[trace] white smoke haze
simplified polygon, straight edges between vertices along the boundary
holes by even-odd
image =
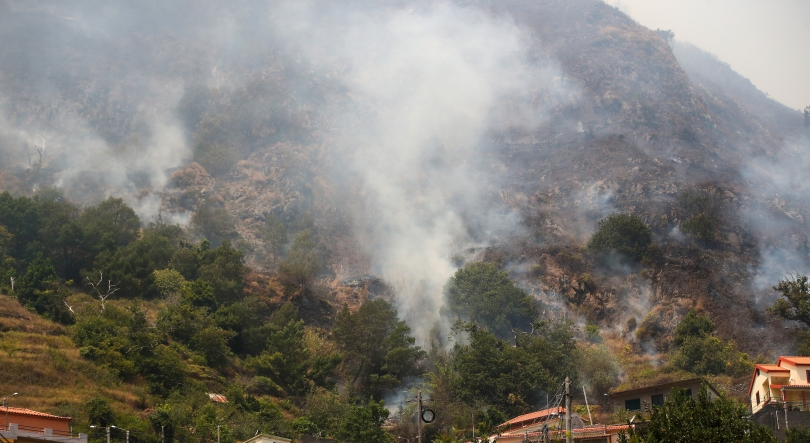
[[[781,280],[790,275],[810,275],[810,257],[808,248],[810,240],[810,215],[803,210],[810,201],[810,187],[806,166],[810,156],[810,138],[805,136],[790,139],[770,156],[756,157],[748,159],[741,172],[751,188],[757,190],[765,204],[747,208],[742,215],[747,223],[761,240],[759,265],[751,270],[757,306],[767,307],[775,301],[776,296],[771,288]]]
[[[443,300],[442,287],[457,269],[451,256],[520,232],[520,216],[505,209],[496,198],[499,171],[488,156],[488,133],[514,127],[530,127],[537,124],[540,106],[530,107],[532,91],[540,87],[551,87],[554,66],[533,66],[527,62],[528,36],[509,19],[447,2],[420,5],[415,9],[384,8],[371,11],[342,6],[341,11],[323,10],[319,2],[287,2],[279,11],[277,27],[316,67],[344,67],[343,80],[355,102],[362,104],[362,115],[335,114],[336,134],[345,162],[334,166],[345,171],[346,179],[358,181],[366,202],[366,213],[356,217],[356,229],[372,260],[372,272],[392,283],[396,288],[398,309],[420,340],[439,322]],[[442,324],[444,337],[449,325]]]

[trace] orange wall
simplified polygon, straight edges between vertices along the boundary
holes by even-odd
[[[15,423],[21,426],[41,428],[50,428],[56,431],[61,431],[68,432],[70,420],[59,420],[51,418],[18,414],[12,411],[9,411],[8,418],[8,423]],[[0,421],[1,419],[4,426],[5,424],[5,412],[0,406]]]

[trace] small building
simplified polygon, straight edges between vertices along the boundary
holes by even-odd
[[[291,443],[293,440],[285,438],[274,436],[270,436],[263,434],[259,434],[249,439],[243,443]]]
[[[88,443],[87,434],[74,435],[70,429],[71,417],[63,417],[23,408],[11,407],[3,407],[1,412],[3,421],[0,436],[4,440],[18,443],[37,442]],[[6,426],[5,415],[8,414],[8,426]]]
[[[810,427],[810,367],[810,357],[786,356],[780,356],[776,364],[757,364],[754,369],[748,391],[752,413],[751,420],[772,429],[778,440],[785,440],[785,429],[793,426],[802,427]]]
[[[671,395],[673,389],[678,388],[686,391],[686,393],[696,399],[702,383],[706,384],[712,399],[719,397],[719,394],[715,388],[703,378],[693,378],[684,380],[648,386],[640,388],[614,392],[609,395],[616,410],[623,409],[633,412],[634,411],[646,412],[650,411],[653,406],[658,406],[663,405],[667,397]]]

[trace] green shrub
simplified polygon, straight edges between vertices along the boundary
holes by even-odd
[[[649,247],[652,243],[651,230],[640,218],[634,215],[620,213],[610,215],[600,221],[598,230],[591,238],[587,246],[590,251],[600,253],[615,251],[625,255],[636,261],[640,261]]]
[[[701,213],[692,216],[681,223],[680,228],[681,231],[689,236],[698,240],[706,241],[713,240],[716,234],[716,227],[714,222],[707,216]]]

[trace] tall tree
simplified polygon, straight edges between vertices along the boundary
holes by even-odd
[[[419,347],[414,345],[415,340],[411,335],[411,330],[404,322],[397,319],[396,311],[385,300],[375,299],[364,303],[356,313],[351,313],[346,305],[337,315],[333,335],[344,354],[347,373],[350,378],[350,385],[365,393],[380,394],[385,390],[399,386],[405,377],[419,375],[422,371],[422,362],[427,354]]]
[[[444,292],[448,300],[448,308],[452,314],[465,321],[475,322],[480,326],[488,329],[500,338],[513,337],[513,328],[529,330],[537,315],[536,302],[524,291],[516,286],[508,277],[507,273],[488,263],[478,262],[460,269],[449,279],[444,288]]]
[[[273,259],[272,263],[275,266],[283,251],[288,241],[287,230],[283,223],[278,218],[274,213],[269,213],[265,219],[265,223],[262,230],[262,237],[268,250],[272,255]]]

